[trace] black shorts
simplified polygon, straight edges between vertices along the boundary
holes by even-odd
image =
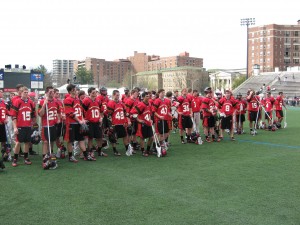
[[[69,132],[69,142],[79,141],[83,141],[84,140],[84,136],[83,135],[80,131],[80,124],[70,124],[69,126],[69,130],[65,132]]]
[[[114,129],[117,139],[119,138],[123,138],[127,136],[127,133],[125,127],[122,125],[116,125],[115,124]]]
[[[265,119],[268,120],[269,120],[269,116],[272,120],[272,111],[270,112],[265,112]]]
[[[56,124],[56,137],[59,138],[64,136],[65,131],[66,127],[64,122],[64,124],[62,123],[58,123],[60,124]]]
[[[241,123],[245,121],[245,114],[240,114],[242,115],[236,115],[236,122],[239,123],[239,119],[241,116]]]
[[[102,127],[101,129],[100,124],[99,122],[95,123],[89,122],[88,125],[89,129],[88,134],[89,139],[93,139],[94,138],[98,139],[102,138]]]
[[[157,127],[159,134],[165,134],[169,132],[168,121],[164,120],[161,120],[157,121]]]
[[[104,116],[102,120],[102,125],[103,129],[107,129],[106,128],[110,127],[111,123],[110,125],[111,122],[108,120],[107,115],[104,115]]]
[[[248,114],[248,119],[250,122],[254,122],[252,121],[256,122],[256,120],[258,112],[256,111],[249,111]]]
[[[143,125],[142,123],[141,128],[143,139],[152,138],[153,136],[153,131],[151,126],[148,126],[144,124]]]
[[[182,115],[181,117],[182,121],[182,129],[191,128],[193,127],[193,123],[191,118],[190,116],[186,116]]]
[[[221,121],[221,129],[230,129],[231,131],[232,127],[232,116],[226,116],[228,117],[223,117]]]
[[[204,117],[203,120],[203,126],[206,127],[211,128],[215,127],[216,123],[216,117],[214,116],[207,116],[209,117]]]
[[[53,142],[57,140],[57,131],[56,126],[51,126],[53,127],[49,127],[50,135],[50,142]],[[49,140],[48,137],[48,127],[43,127],[44,137],[43,136],[43,141],[47,141]]]
[[[7,141],[6,130],[5,124],[1,124],[0,127],[0,142],[6,142]]]
[[[32,131],[31,127],[19,127],[18,129],[17,142],[22,143],[26,143],[31,142],[31,137]]]
[[[131,128],[128,127],[127,130],[128,135],[132,136],[130,135],[136,135],[136,134],[138,127],[138,123],[135,119],[134,121],[131,121]]]

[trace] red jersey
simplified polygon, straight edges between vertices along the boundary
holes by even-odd
[[[217,111],[217,107],[215,103],[212,98],[205,97],[202,99],[202,103],[201,107],[203,110],[203,116],[205,117],[209,117],[214,115],[209,111],[206,111],[206,109],[210,110],[214,110]]]
[[[275,100],[274,97],[268,97],[270,98],[266,98],[262,100],[262,103],[265,108],[265,109],[267,112],[271,112],[272,111]]]
[[[98,100],[97,99],[93,100],[89,97],[83,98],[82,105],[85,111],[85,119],[90,122],[95,123],[99,122],[101,117],[100,118],[101,106],[101,102]]]
[[[178,100],[179,104],[178,108],[178,112],[181,112],[183,116],[188,116],[192,113],[190,113],[191,106],[191,102],[190,98],[181,96],[179,96],[177,100]]]
[[[122,94],[121,100],[123,103],[127,102],[125,101],[131,97],[126,95],[127,94]]]
[[[104,95],[106,96],[100,94],[100,95],[97,96],[97,100],[101,102],[102,106],[101,104],[101,112],[102,112],[106,113],[107,107],[107,103],[110,101],[107,95]]]
[[[76,115],[78,119],[81,120],[83,119],[83,112],[84,112],[79,99],[76,97],[74,98],[70,96],[63,101],[65,108],[66,119],[66,123],[73,124],[78,122],[74,119],[74,118]]]
[[[278,96],[277,97],[275,103],[276,110],[282,110],[283,103],[283,99],[280,95]]]
[[[3,124],[7,117],[8,113],[7,106],[5,102],[1,99],[0,100],[0,124]]]
[[[58,117],[57,115],[61,113],[61,109],[59,104],[57,100],[53,99],[52,101],[48,100],[47,106],[48,110],[48,115],[49,127],[54,126],[56,123],[57,125]],[[47,114],[45,110],[45,114],[42,117],[42,126],[45,127],[47,126]],[[45,100],[43,99],[39,101],[38,111],[39,113],[43,105]]]
[[[136,99],[132,98],[127,98],[125,101],[125,109],[127,114],[130,114],[131,109],[135,107],[139,102],[139,100],[137,97]]]
[[[167,101],[169,100],[165,98],[163,99],[157,98],[152,105],[152,112],[156,113],[159,115],[157,116],[162,116],[164,117],[163,120],[167,120],[169,116],[168,113],[169,112],[168,108],[170,108],[169,103],[170,105],[170,101]],[[155,120],[159,120],[161,119],[156,116],[155,115]]]
[[[147,126],[151,126],[151,105],[150,103],[146,104],[143,100],[142,102],[139,102],[137,106],[134,107],[131,111],[132,114],[138,114],[138,119],[144,121]]]
[[[109,114],[110,112],[112,119],[112,125],[124,125],[127,121],[126,117],[125,116],[125,108],[124,104],[120,101],[118,101],[110,100],[107,105],[107,110]]]
[[[227,116],[232,116],[235,110],[237,103],[235,99],[234,98],[226,99],[226,97],[224,97],[220,99],[219,104],[219,108],[222,110],[219,110]]]
[[[60,98],[56,98],[54,99],[58,102],[60,109],[60,111],[62,115],[65,115],[64,109],[63,100],[59,99]]]
[[[257,112],[259,108],[259,104],[260,98],[259,96],[254,96],[249,99],[247,99],[248,103],[248,111],[252,111]]]
[[[12,116],[16,118],[17,122],[17,127],[31,127],[32,123],[32,119],[36,117],[36,113],[35,108],[33,101],[28,98],[29,99],[24,100],[20,98],[15,100],[12,106]]]
[[[236,110],[237,108],[237,112],[238,116],[240,114],[244,114],[246,113],[247,103],[245,100],[241,99],[242,100],[237,99],[236,102],[237,100]]]
[[[192,105],[192,111],[193,113],[198,112],[200,112],[202,103],[202,97],[198,96],[194,97],[193,97],[191,105]]]

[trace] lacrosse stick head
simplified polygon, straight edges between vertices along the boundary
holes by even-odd
[[[126,152],[127,157],[128,156],[131,156],[133,153],[133,148],[131,144],[130,143]]]
[[[31,143],[35,145],[39,144],[41,140],[40,132],[38,131],[34,131],[31,136]]]

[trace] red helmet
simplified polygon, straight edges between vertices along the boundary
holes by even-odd
[[[166,156],[167,154],[167,150],[166,149],[162,149],[161,154],[162,152],[162,157]]]

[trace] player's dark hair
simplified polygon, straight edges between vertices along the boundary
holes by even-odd
[[[69,94],[73,89],[75,89],[76,86],[73,84],[68,84],[66,88]]]
[[[53,86],[47,86],[45,90],[46,93],[48,93],[50,89],[53,89]]]
[[[88,94],[92,93],[95,89],[94,87],[90,87],[88,90]]]
[[[118,93],[120,92],[117,90],[113,90],[112,94],[113,96],[117,94]]]

